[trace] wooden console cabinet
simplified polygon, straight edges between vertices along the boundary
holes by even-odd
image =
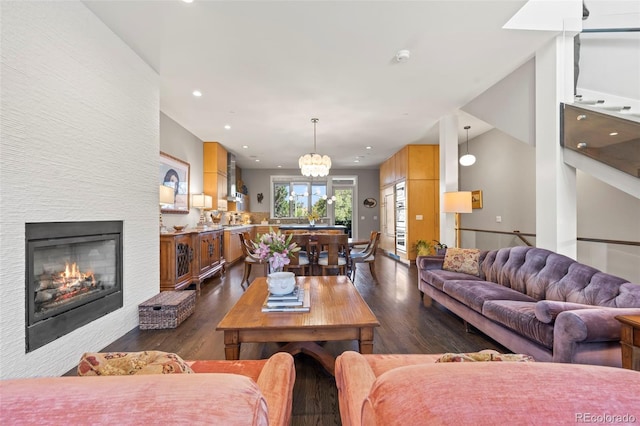
[[[200,291],[200,285],[203,281],[219,272],[224,274],[226,261],[223,255],[223,229],[215,230],[193,231],[160,235],[160,291],[170,291],[183,289],[195,282],[198,294]]]

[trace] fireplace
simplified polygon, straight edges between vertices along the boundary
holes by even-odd
[[[72,331],[123,306],[122,279],[122,221],[98,221],[94,222],[66,222],[26,223],[26,351],[30,352]]]

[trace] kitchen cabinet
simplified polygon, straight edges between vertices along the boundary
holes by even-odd
[[[222,256],[223,250],[223,230],[194,231],[164,234],[160,234],[160,291],[170,291],[183,289],[195,282],[199,294],[202,281],[218,273],[225,273],[225,260]]]
[[[224,257],[229,264],[232,264],[243,257],[243,253],[240,239],[239,235],[243,232],[250,232],[252,227],[248,226],[238,226],[224,229]]]
[[[416,257],[415,242],[419,239],[430,241],[439,239],[439,145],[407,145],[382,164],[380,168],[381,236],[379,247],[403,260],[414,261]],[[394,217],[395,199],[393,193],[395,183],[405,181],[406,199],[406,252],[395,249],[395,236]]]
[[[203,142],[203,192],[208,195],[212,196],[214,200],[214,207],[220,210],[226,210],[227,186],[227,152],[222,145],[217,142]]]

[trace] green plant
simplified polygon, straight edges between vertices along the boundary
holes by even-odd
[[[414,247],[418,256],[425,256],[431,254],[432,249],[433,247],[430,242],[428,242],[425,240],[416,240]]]

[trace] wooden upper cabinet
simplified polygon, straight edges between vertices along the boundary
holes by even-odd
[[[409,146],[405,146],[405,147],[398,151],[393,157],[395,169],[395,181],[401,181],[407,179],[408,160]]]
[[[222,199],[226,199],[227,195],[227,152],[222,145],[217,142],[203,142],[203,192],[208,195],[212,196],[214,201],[214,207],[217,206],[217,200]]]
[[[219,142],[203,142],[203,172],[215,172],[227,175],[227,151]]]
[[[395,161],[393,157],[392,157],[381,164],[380,169],[380,187],[383,187],[395,183]]]
[[[407,149],[408,166],[407,179],[439,179],[439,145],[409,145],[404,149]]]

